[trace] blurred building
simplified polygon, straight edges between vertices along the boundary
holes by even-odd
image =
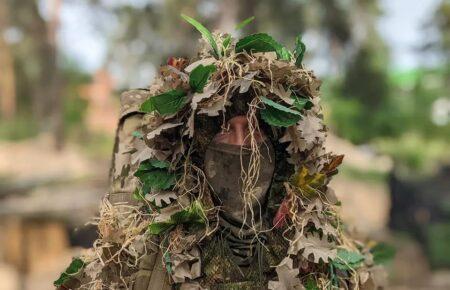
[[[0,286],[0,290],[51,289],[51,283],[71,259],[71,256],[78,252],[80,247],[90,247],[96,236],[96,230],[83,226],[96,215],[99,201],[106,191],[108,162],[89,159],[78,147],[69,145],[60,151],[51,150],[52,138],[43,134],[39,138],[16,142],[0,142]]]
[[[88,105],[86,119],[85,121],[90,131],[97,133],[105,133],[109,135],[113,135],[117,124],[119,107],[118,100],[113,98],[114,94],[113,95],[115,84],[112,77],[106,69],[99,69],[94,75],[92,83],[82,88],[82,96],[88,101]]]

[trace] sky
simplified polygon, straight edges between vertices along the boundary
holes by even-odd
[[[384,11],[384,15],[380,20],[378,28],[383,37],[391,49],[391,56],[394,68],[401,70],[406,70],[416,67],[421,64],[422,60],[415,50],[423,43],[425,33],[423,29],[423,24],[430,20],[435,9],[441,2],[441,0],[380,0]]]
[[[416,50],[422,43],[424,32],[422,28],[423,24],[432,17],[432,13],[441,0],[382,0],[380,1],[384,15],[379,19],[378,28],[382,36],[391,50],[391,64],[393,69],[398,70],[408,70],[416,67],[421,64],[422,60]],[[63,3],[61,14],[61,28],[59,34],[59,42],[62,50],[82,68],[88,72],[92,72],[101,67],[104,63],[107,56],[107,44],[105,35],[102,34],[102,29],[96,28],[86,15],[91,15],[89,6],[81,1],[68,1]],[[114,19],[107,19],[108,15],[99,15],[96,17],[106,17],[102,21],[105,25],[114,26]],[[138,3],[143,2],[143,0],[133,0]]]

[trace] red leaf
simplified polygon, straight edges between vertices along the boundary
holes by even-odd
[[[273,226],[276,228],[281,228],[285,225],[286,221],[286,217],[289,213],[289,200],[285,198],[278,209],[278,210],[273,220]]]
[[[167,65],[170,66],[177,68],[178,70],[182,70],[186,65],[187,64],[187,60],[183,58],[169,57],[167,61]]]
[[[177,59],[174,57],[169,57],[167,61],[167,65],[171,66],[176,67],[176,65]]]

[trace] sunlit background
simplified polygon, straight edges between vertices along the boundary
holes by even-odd
[[[160,65],[171,56],[194,56],[199,34],[179,17],[181,13],[194,17],[211,29],[232,32],[235,24],[252,15],[257,18],[240,34],[267,32],[292,49],[295,36],[301,33],[308,49],[304,63],[323,79],[322,94],[325,117],[331,131],[327,146],[333,151],[347,155],[342,168],[332,184],[343,203],[342,215],[358,237],[386,241],[398,250],[395,259],[387,264],[391,289],[450,289],[450,1],[432,0],[245,0],[132,0],[0,0],[0,290],[51,289],[53,281],[82,247],[89,247],[96,236],[95,229],[87,224],[96,213],[98,202],[108,188],[108,171],[118,113],[119,93],[128,88],[145,87],[150,84]]]

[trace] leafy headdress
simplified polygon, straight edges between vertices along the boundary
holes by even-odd
[[[325,150],[326,128],[323,123],[319,92],[320,82],[311,71],[304,68],[302,64],[305,47],[299,36],[292,52],[265,33],[257,33],[235,40],[228,34],[212,33],[191,17],[182,16],[202,34],[202,46],[196,60],[170,58],[148,90],[128,93],[140,99],[139,110],[143,114],[139,130],[132,132],[134,148],[130,148],[131,164],[116,166],[115,181],[120,183],[123,177],[131,175],[135,183],[134,204],[111,204],[106,198],[103,202],[98,223],[101,236],[87,254],[75,260],[55,284],[60,285],[76,275],[90,279],[84,287],[95,289],[94,285],[132,285],[139,264],[142,258],[152,252],[161,251],[161,261],[172,282],[184,289],[208,289],[202,278],[202,256],[199,250],[203,243],[210,243],[218,228],[219,210],[212,201],[213,191],[204,173],[204,156],[208,145],[217,133],[226,129],[227,121],[238,115],[246,116],[249,126],[246,146],[250,153],[250,165],[242,170],[242,197],[251,196],[257,178],[251,171],[261,157],[257,147],[256,133],[263,130],[274,147],[276,168],[268,196],[267,211],[271,223],[266,231],[278,231],[288,246],[282,256],[273,266],[273,274],[262,287],[272,289],[316,289],[377,287],[380,280],[380,267],[374,264],[372,250],[348,236],[337,211],[340,204],[328,184],[343,159],[343,155],[335,155]],[[248,19],[238,26],[243,26],[253,19]],[[111,273],[115,273],[116,279],[111,279]]]

